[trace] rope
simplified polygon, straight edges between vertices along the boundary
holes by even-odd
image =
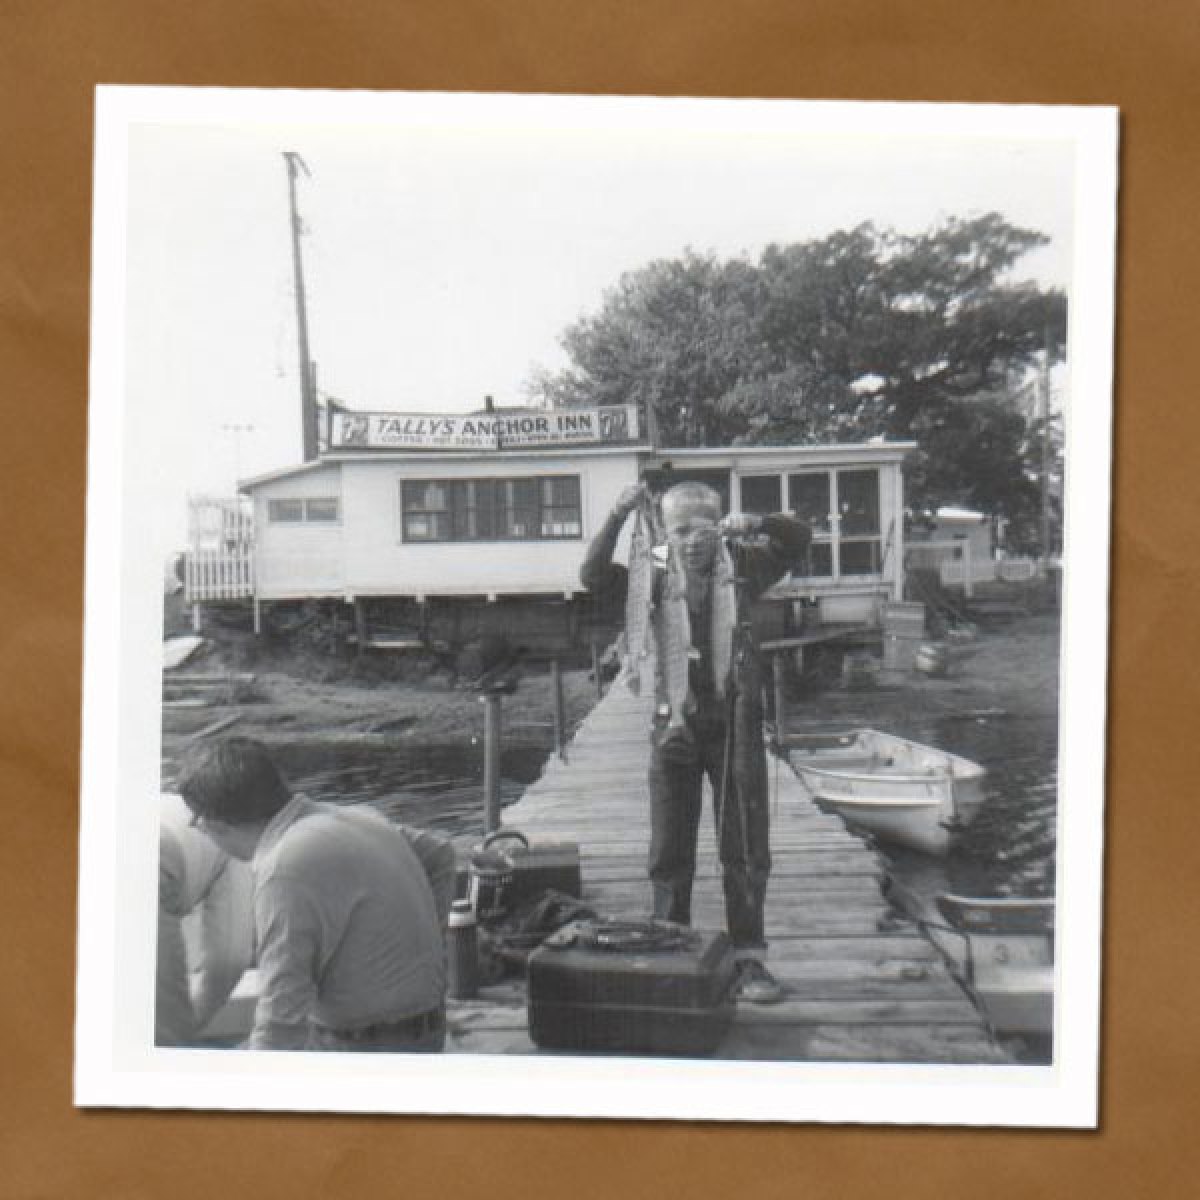
[[[974,985],[976,972],[973,949],[969,935],[964,931],[938,921],[917,916],[916,924],[928,936],[928,930],[935,930],[961,938],[963,942],[964,960],[961,971],[955,969],[956,965],[949,952],[929,939],[941,955],[959,984],[971,1000],[983,1024],[989,1041],[995,1044],[997,1040],[997,1031],[993,1025],[981,996]]]

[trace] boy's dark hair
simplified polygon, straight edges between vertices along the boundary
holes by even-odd
[[[215,819],[230,824],[251,824],[270,819],[289,802],[292,794],[265,746],[255,739],[233,736],[213,742],[203,743],[187,757],[177,783],[177,789],[190,809],[198,816]]]

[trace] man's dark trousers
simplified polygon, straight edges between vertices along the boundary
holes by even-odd
[[[691,898],[696,862],[696,849],[705,775],[709,778],[714,797],[714,815],[724,886],[727,928],[735,949],[762,949],[765,945],[763,913],[770,866],[765,750],[762,742],[761,722],[745,722],[758,731],[753,743],[736,749],[740,769],[735,773],[733,761],[726,770],[728,720],[725,705],[710,701],[686,722],[687,737],[677,731],[668,737],[665,717],[656,717],[649,777],[651,801],[651,835],[649,865],[655,917],[684,924],[691,924]],[[736,775],[748,785],[739,790]],[[723,778],[729,795],[723,796]]]

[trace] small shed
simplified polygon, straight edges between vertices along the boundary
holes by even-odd
[[[945,506],[938,509],[934,515],[930,539],[934,541],[955,541],[969,543],[969,556],[974,562],[985,561],[994,557],[995,543],[995,532],[992,518],[986,514],[962,507]]]

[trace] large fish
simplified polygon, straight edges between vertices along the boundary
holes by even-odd
[[[691,622],[687,602],[687,587],[685,573],[677,546],[669,546],[666,579],[661,600],[655,612],[656,640],[659,659],[658,668],[662,678],[669,707],[667,736],[685,729],[685,719],[694,709],[694,700],[690,692],[689,667],[696,654],[692,642]]]
[[[738,605],[736,569],[726,541],[721,537],[712,568],[711,601],[709,606],[710,628],[710,651],[715,695],[719,699],[725,696],[731,670],[735,629],[738,619]]]
[[[654,604],[654,587],[655,567],[650,526],[644,513],[639,509],[631,538],[621,679],[633,694],[640,694],[643,681],[643,669],[650,657],[651,616]]]

